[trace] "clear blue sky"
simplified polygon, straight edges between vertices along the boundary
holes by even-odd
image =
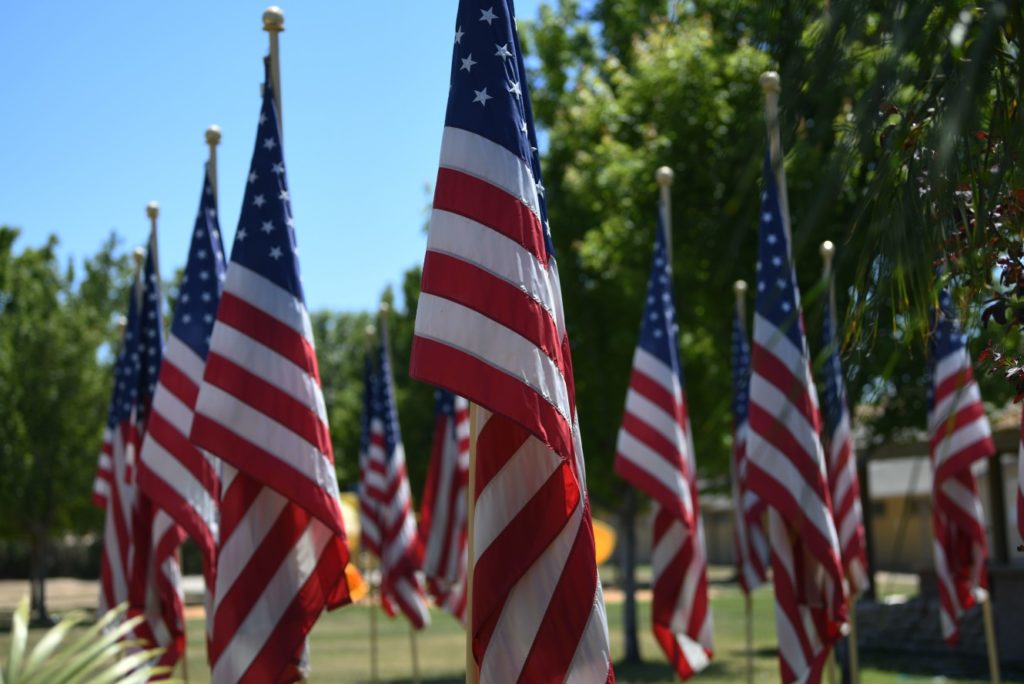
[[[220,215],[226,241],[233,237],[259,115],[259,89],[268,35],[261,30],[261,12],[273,1],[84,3],[66,1],[8,3],[0,30],[0,223],[23,228],[20,246],[39,245],[53,232],[61,238],[61,257],[78,260],[94,252],[112,229],[124,238],[126,249],[144,242],[148,226],[144,208],[151,199],[160,202],[160,267],[166,279],[183,263],[201,188],[207,126],[216,122],[224,130],[219,152]],[[286,30],[281,36],[284,145],[309,308],[373,309],[386,284],[399,284],[402,272],[421,261],[425,244],[423,229],[436,169],[448,87],[456,0],[395,0],[388,2],[281,0]],[[518,0],[518,17],[534,19],[542,0]]]

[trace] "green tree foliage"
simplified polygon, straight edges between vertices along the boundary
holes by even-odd
[[[598,501],[614,502],[621,487],[610,468],[641,308],[656,215],[654,169],[664,163],[674,168],[674,271],[683,358],[698,458],[703,475],[722,474],[727,467],[730,421],[728,340],[734,278],[754,279],[758,196],[765,138],[758,74],[769,67],[782,72],[782,127],[797,262],[812,349],[817,349],[822,288],[818,244],[828,238],[839,246],[836,268],[840,310],[844,311],[846,367],[853,401],[879,406],[869,417],[877,441],[923,424],[926,409],[924,335],[937,288],[934,257],[951,252],[964,310],[971,323],[998,249],[977,260],[974,250],[991,239],[992,219],[985,229],[964,217],[990,215],[1019,183],[1011,169],[1021,150],[1019,41],[1021,16],[1016,3],[866,3],[844,0],[824,2],[663,2],[598,0],[588,4],[565,0],[544,9],[530,31],[535,111],[547,134],[545,185],[574,352],[575,374],[592,489]],[[1005,401],[1008,391],[999,381],[982,388],[989,400]],[[1019,242],[1019,223],[1011,228],[1003,210],[1003,230]]]
[[[41,615],[47,544],[54,535],[96,529],[101,514],[90,505],[92,484],[110,395],[110,351],[117,331],[113,313],[122,309],[129,275],[129,261],[117,252],[117,241],[111,236],[96,255],[85,261],[83,278],[77,278],[73,267],[62,268],[56,258],[57,239],[52,237],[44,246],[13,252],[18,231],[0,227],[0,464],[0,535],[31,544],[34,609]]]

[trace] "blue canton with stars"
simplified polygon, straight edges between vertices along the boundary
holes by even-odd
[[[840,357],[835,317],[830,296],[826,296],[823,312],[823,324],[822,347],[828,354],[824,369],[825,379],[824,406],[824,413],[828,434],[833,434],[839,424],[846,407],[846,398],[842,367]]]
[[[761,197],[759,240],[759,254],[757,264],[757,280],[755,305],[757,314],[769,321],[786,335],[798,351],[805,352],[805,338],[800,310],[800,301],[795,272],[791,263],[789,240],[782,218],[777,182],[771,166],[770,155],[766,152],[764,166],[764,187]]]
[[[658,217],[651,272],[649,278],[638,346],[659,359],[675,371],[683,384],[683,373],[679,357],[678,336],[679,327],[676,321],[674,304],[671,286],[671,268],[666,256],[666,242],[664,228],[660,211]]]
[[[164,342],[161,288],[155,260],[155,233],[151,238],[147,252],[143,274],[143,293],[139,324],[140,328],[139,342],[138,379],[139,395],[137,399],[140,420],[145,420],[155,391],[163,355]]]
[[[120,348],[114,368],[114,389],[108,413],[107,426],[113,429],[119,423],[130,418],[132,407],[138,394],[138,367],[135,362],[139,359],[138,348],[139,320],[138,301],[139,284],[137,279],[130,288],[128,309]]]
[[[745,325],[739,315],[739,311],[735,310],[733,315],[731,348],[732,356],[732,383],[733,387],[732,398],[732,409],[734,425],[740,426],[747,421],[749,397],[750,365],[750,348]]]
[[[936,364],[946,357],[962,350],[966,345],[966,336],[961,330],[952,298],[948,290],[943,289],[939,294],[938,301],[938,311],[932,314],[932,327],[929,342],[930,357],[928,366],[930,379],[927,397],[929,409],[933,408],[934,400],[934,369]]]
[[[457,16],[446,126],[466,130],[486,138],[510,151],[530,166],[537,187],[541,219],[545,232],[545,241],[549,257],[553,254],[536,135],[522,54],[511,0],[461,0]]]
[[[386,331],[382,329],[377,351],[377,374],[373,384],[372,403],[373,416],[381,418],[384,428],[384,434],[386,451],[385,458],[390,461],[401,439],[397,410],[392,384],[393,379],[388,348],[388,337]]]
[[[231,254],[231,261],[238,263],[266,278],[290,293],[300,301],[304,301],[299,269],[297,248],[284,163],[279,124],[269,75],[263,87],[263,100],[255,146],[238,225]]]
[[[199,208],[194,227],[192,239],[171,327],[171,333],[189,347],[201,358],[205,360],[208,352],[210,336],[222,290],[225,273],[224,251],[217,214],[215,197],[207,168]]]
[[[455,395],[451,391],[440,389],[435,389],[435,416],[441,417],[451,418],[450,428],[454,435],[456,427],[456,422],[454,421],[455,413]]]

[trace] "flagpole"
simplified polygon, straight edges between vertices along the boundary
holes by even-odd
[[[214,205],[217,206],[218,189],[217,186],[217,146],[221,139],[221,130],[219,126],[215,125],[210,125],[205,133],[205,138],[209,148],[209,155],[207,165],[211,188],[213,193],[214,201]]]
[[[474,543],[476,479],[478,415],[478,406],[470,401],[469,408],[470,432],[470,452],[467,488],[467,561],[465,622],[466,628],[466,684],[479,684],[479,669],[475,660],[472,644],[474,635],[473,624],[473,603],[475,566]]]
[[[671,196],[671,189],[674,179],[674,172],[669,166],[661,166],[656,170],[655,175],[656,180],[659,186],[660,194],[660,209],[662,213],[662,218],[665,231],[666,245],[666,250],[669,266],[671,269],[673,252],[672,245],[672,219]]]
[[[976,598],[982,606],[987,652],[990,671],[990,680],[992,684],[1000,684],[1001,678],[997,649],[996,638],[991,602],[991,594],[986,590],[978,587],[975,591]]]
[[[745,594],[745,615],[747,680],[748,684],[754,684],[754,647],[753,624],[753,603],[750,589]],[[734,282],[733,287],[737,316],[743,329],[746,330],[746,298],[748,290],[748,286],[745,280],[740,279]],[[738,477],[740,473],[735,473],[733,477]],[[742,505],[742,501],[737,501],[737,505]],[[742,511],[738,514],[742,516]]]
[[[778,198],[780,210],[789,248],[792,249],[792,240],[790,216],[788,205],[788,196],[783,165],[778,102],[781,88],[780,75],[774,71],[768,71],[761,74],[759,80],[765,99],[765,115],[769,138],[770,160],[778,188]]]
[[[853,684],[860,684],[859,669],[859,648],[857,636],[856,621],[856,605],[859,598],[859,594],[855,593],[851,596],[849,608],[849,649],[850,679]]]
[[[278,118],[279,134],[283,140],[283,123],[279,49],[279,33],[284,31],[284,14],[278,6],[270,6],[263,12],[263,28],[269,35],[270,66],[271,80],[274,93],[275,106]]]
[[[410,621],[409,626],[412,663],[412,670],[413,674],[412,679],[412,684],[421,684],[420,672],[419,667],[416,629]]]
[[[362,552],[368,585],[368,597],[370,617],[370,662],[371,684],[377,684],[378,680],[378,630],[374,586],[375,588],[372,554],[364,548]],[[366,326],[365,331],[367,343],[367,352],[372,353],[373,341],[376,335],[376,327],[371,323]]]

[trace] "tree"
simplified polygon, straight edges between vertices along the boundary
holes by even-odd
[[[527,33],[533,54],[531,84],[536,116],[546,130],[545,187],[574,354],[575,375],[591,491],[598,505],[619,507],[624,489],[611,470],[656,219],[654,169],[664,163],[674,168],[674,267],[684,369],[700,474],[708,482],[725,484],[730,440],[728,341],[733,279],[754,279],[759,182],[765,139],[758,74],[769,67],[782,72],[782,129],[794,232],[793,244],[812,350],[817,350],[821,287],[818,243],[829,238],[840,246],[835,266],[840,311],[846,311],[844,350],[850,397],[877,407],[866,423],[875,443],[923,426],[926,413],[925,339],[939,286],[954,283],[968,327],[978,336],[979,300],[992,295],[991,272],[1002,265],[1010,296],[995,299],[991,319],[1024,322],[1024,278],[1019,161],[1022,151],[1020,39],[1023,21],[1018,2],[863,3],[855,0],[758,2],[598,0],[587,6],[572,0],[545,7]],[[986,399],[1003,402],[1011,390],[997,378],[982,379]],[[1002,352],[1016,344],[1011,336],[993,355],[1023,380],[1020,361]],[[936,275],[936,257],[946,260],[943,276]],[[625,498],[624,524],[631,524],[632,511]]]
[[[85,261],[85,276],[78,280],[72,267],[60,268],[56,256],[57,239],[52,236],[42,248],[26,248],[16,255],[13,250],[18,231],[0,227],[0,464],[0,507],[0,534],[10,539],[21,539],[29,543],[33,614],[37,620],[46,620],[45,593],[48,548],[53,535],[95,529],[100,515],[89,503],[110,393],[109,357],[116,331],[113,313],[121,308],[127,294],[129,263],[124,255],[117,255],[117,241],[112,235],[96,255]]]

